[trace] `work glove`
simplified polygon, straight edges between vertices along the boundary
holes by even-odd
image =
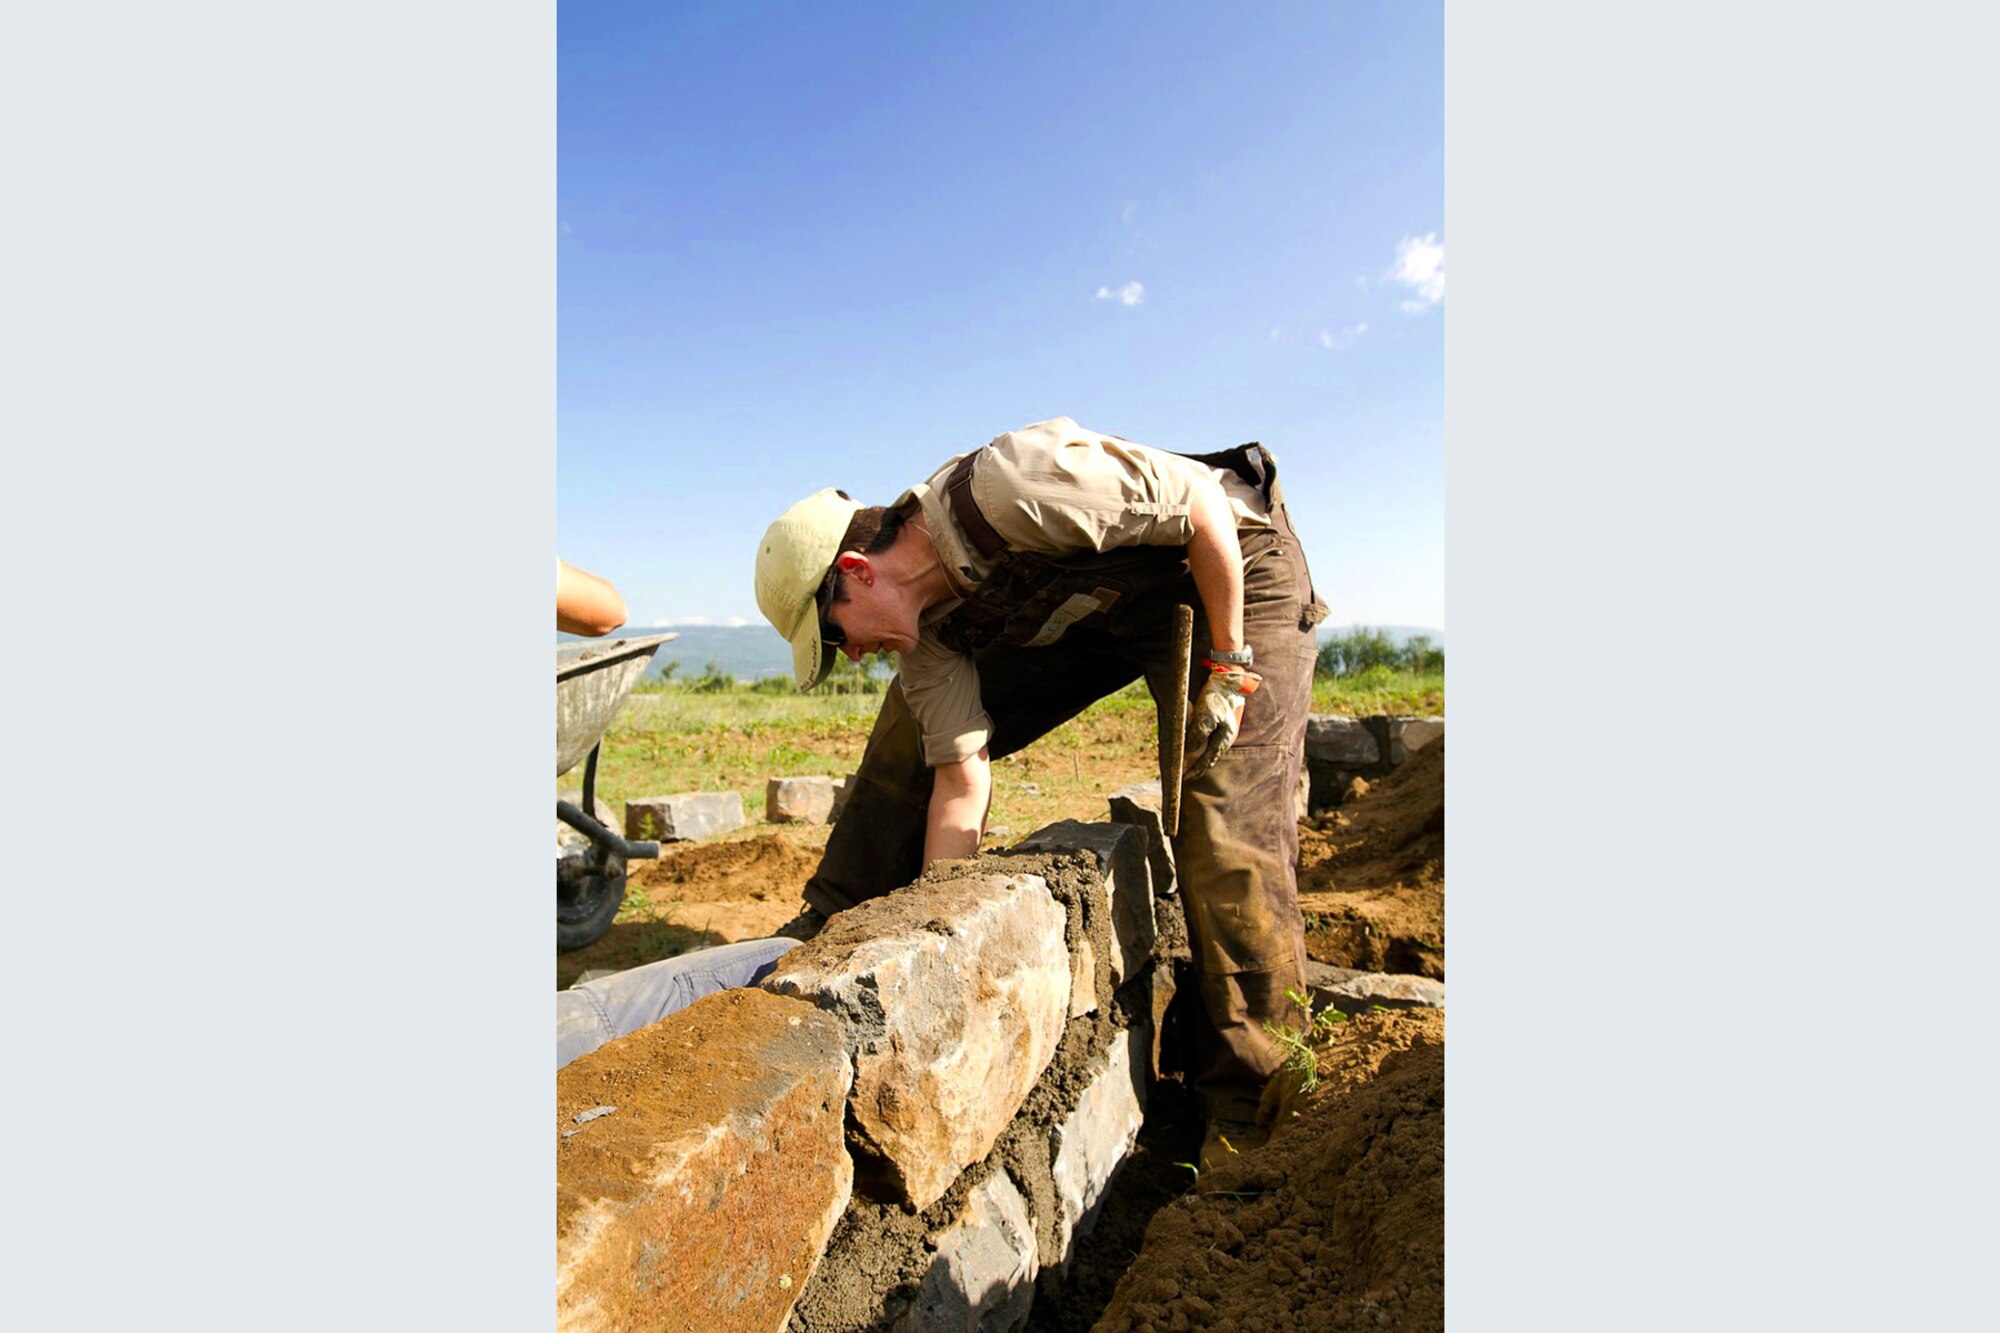
[[[1261,685],[1261,676],[1246,667],[1204,662],[1211,674],[1190,707],[1184,779],[1190,781],[1204,774],[1232,745],[1238,733],[1247,698]]]

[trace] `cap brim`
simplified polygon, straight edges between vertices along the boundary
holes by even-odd
[[[791,640],[794,677],[798,689],[802,692],[812,689],[832,667],[834,650],[822,645],[816,606],[805,618],[796,637]]]

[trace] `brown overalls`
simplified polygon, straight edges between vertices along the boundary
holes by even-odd
[[[1304,989],[1304,934],[1296,887],[1298,837],[1294,806],[1317,647],[1313,627],[1326,615],[1286,512],[1271,455],[1255,444],[1196,458],[1205,464],[1233,469],[1263,494],[1274,528],[1239,531],[1244,569],[1244,635],[1264,683],[1247,702],[1237,741],[1207,773],[1186,784],[1174,850],[1209,1029],[1195,1037],[1193,1081],[1212,1117],[1254,1121],[1261,1087],[1283,1056],[1262,1025],[1302,1021],[1284,992]],[[983,450],[965,455],[947,489],[951,512],[968,541],[999,567],[933,628],[945,645],[973,656],[983,705],[993,721],[990,758],[1012,754],[1143,674],[1156,701],[1169,698],[1177,604],[1196,612],[1191,697],[1207,679],[1208,626],[1182,547],[1134,547],[1058,560],[1010,550],[980,515],[967,482]],[[933,772],[924,759],[921,731],[897,681],[891,684],[821,864],[804,891],[808,903],[829,914],[910,883],[920,872]],[[1080,596],[1108,606],[1065,627],[1048,643],[1049,626]]]

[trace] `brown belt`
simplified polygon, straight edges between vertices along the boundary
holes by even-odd
[[[989,561],[995,559],[1005,548],[1004,541],[983,515],[969,492],[976,450],[963,456],[953,470],[946,484],[946,497],[952,513],[980,556]]]

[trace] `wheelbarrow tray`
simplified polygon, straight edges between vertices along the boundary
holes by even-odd
[[[661,645],[680,636],[667,634],[558,645],[557,654],[557,774],[558,778],[580,763],[600,738]]]

